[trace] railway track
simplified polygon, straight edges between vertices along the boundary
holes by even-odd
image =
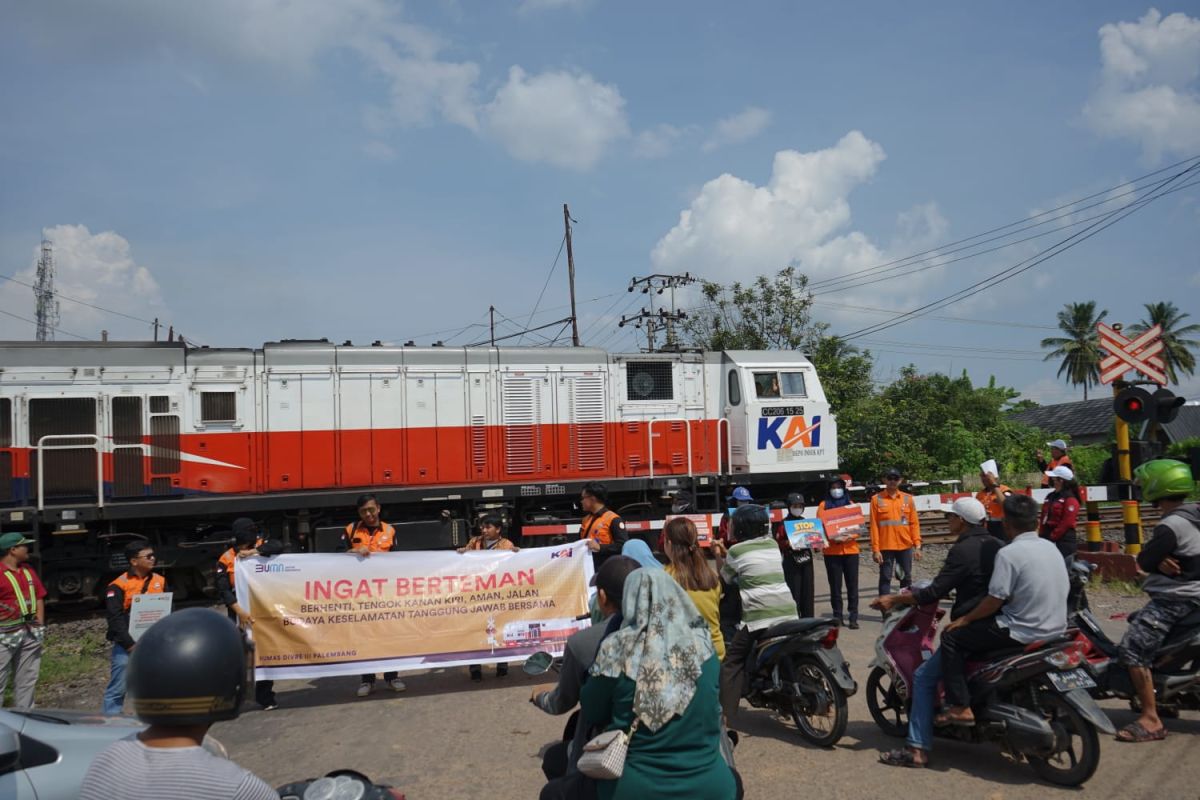
[[[943,516],[937,512],[923,512],[920,516],[923,542],[929,544],[948,544],[953,540]],[[1102,534],[1105,539],[1124,542],[1123,512],[1120,507],[1101,508],[1100,519]],[[1160,518],[1159,512],[1151,506],[1145,504],[1139,509],[1143,530],[1143,540]],[[1080,524],[1076,529],[1082,543],[1086,538],[1085,521],[1081,515]],[[868,537],[862,537],[859,542],[866,543]]]

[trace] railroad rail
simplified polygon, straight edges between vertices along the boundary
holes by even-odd
[[[943,516],[938,512],[921,512],[920,517],[923,542],[927,544],[948,544],[955,538],[949,533]],[[1115,537],[1119,541],[1124,541],[1123,516],[1121,507],[1101,508],[1100,519],[1102,532],[1108,538]],[[1142,505],[1140,511],[1144,539],[1147,532],[1160,520],[1160,513],[1150,505]],[[1082,550],[1086,535],[1085,521],[1081,508],[1081,516],[1076,530]],[[869,537],[865,536],[860,538],[861,543],[868,543]]]

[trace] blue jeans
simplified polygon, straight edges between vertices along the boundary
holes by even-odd
[[[891,593],[891,582],[894,571],[897,566],[903,574],[899,581],[901,589],[910,588],[912,581],[913,548],[902,550],[881,550],[882,562],[879,566],[879,582],[878,589],[880,597]]]
[[[110,671],[110,680],[104,694],[103,707],[103,714],[110,716],[116,716],[122,714],[125,695],[125,672],[129,657],[129,651],[119,644],[113,642]]]
[[[938,685],[942,678],[942,662],[940,648],[915,671],[911,693],[912,697],[907,742],[910,747],[921,749],[927,753],[932,750],[933,724]]]

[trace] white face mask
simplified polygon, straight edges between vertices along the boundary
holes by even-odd
[[[804,510],[804,506],[790,506],[790,512],[792,516],[799,517],[803,515]]]
[[[830,496],[834,499],[841,499],[844,495],[844,489],[838,488],[834,488],[830,490]]]
[[[673,504],[670,511],[674,514],[678,514],[682,513],[687,509],[687,505],[681,504]]]

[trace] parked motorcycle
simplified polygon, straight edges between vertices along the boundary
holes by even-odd
[[[996,741],[1014,758],[1027,761],[1039,776],[1051,783],[1067,786],[1081,785],[1095,773],[1100,757],[1099,731],[1115,734],[1115,727],[1086,690],[1095,684],[1085,667],[1085,646],[1070,633],[1053,639],[989,655],[987,661],[968,664],[968,683],[976,724],[970,727],[948,725],[935,728],[935,735],[971,742]],[[932,654],[935,629],[946,612],[934,605],[898,608],[886,615],[867,684],[867,705],[874,720],[886,734],[898,737],[906,736],[914,672]]]
[[[833,746],[844,734],[848,721],[848,698],[857,692],[857,685],[850,673],[848,663],[837,646],[839,627],[836,620],[829,618],[812,618],[783,622],[758,632],[749,663],[752,667],[746,698],[753,707],[771,709],[793,720],[801,736],[813,744],[824,747]]]
[[[1152,671],[1159,714],[1175,717],[1183,710],[1200,710],[1200,608],[1174,625],[1164,642]],[[1128,700],[1133,711],[1140,711],[1128,670],[1117,661],[1118,645],[1109,638],[1087,605],[1086,587],[1097,566],[1087,561],[1075,560],[1070,571],[1073,597],[1078,598],[1072,607],[1072,624],[1077,627],[1087,647],[1087,666],[1096,686],[1090,690],[1095,698],[1115,697]]]

